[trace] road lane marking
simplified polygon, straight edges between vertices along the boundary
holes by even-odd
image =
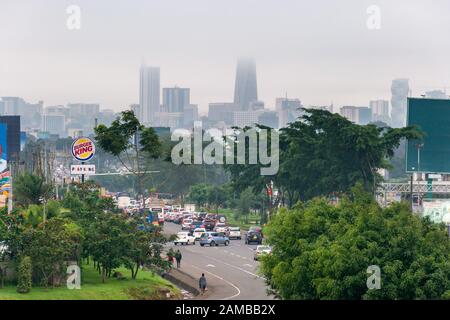
[[[242,265],[245,266],[253,268],[253,265],[247,264]]]
[[[205,257],[207,257],[211,259],[234,268],[251,275],[258,278],[265,280],[266,280],[265,278],[248,271],[244,269],[227,263],[218,259],[214,258],[210,256],[206,256],[205,254]]]
[[[207,265],[206,266],[206,267],[210,267],[215,268],[215,265],[209,264]]]
[[[203,271],[223,281],[231,286],[238,291],[237,292],[235,295],[228,297],[220,299],[221,300],[229,300],[234,298],[240,295],[241,292],[239,288],[235,285],[229,281],[213,273],[208,271]],[[197,269],[202,271],[203,270],[193,265],[190,265],[193,267]]]

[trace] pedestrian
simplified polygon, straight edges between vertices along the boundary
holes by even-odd
[[[178,249],[176,253],[175,252],[175,257],[177,264],[177,268],[180,268],[181,258],[182,260],[182,255],[179,249]]]
[[[201,291],[201,295],[203,295],[206,289],[207,285],[207,283],[204,273],[202,273],[202,275],[199,280],[199,287]]]

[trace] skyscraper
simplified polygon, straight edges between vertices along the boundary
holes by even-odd
[[[155,113],[160,111],[160,67],[151,67],[141,66],[140,71],[140,94],[139,98],[140,110],[139,119],[143,124],[148,125],[154,125],[155,119]]]
[[[163,107],[166,112],[183,112],[185,107],[190,105],[190,88],[184,88],[174,87],[172,88],[163,88]]]
[[[296,121],[298,117],[302,115],[303,111],[301,110],[302,104],[299,99],[290,99],[286,98],[276,98],[276,109],[278,116],[279,121],[278,126],[280,128],[286,127],[288,123]]]
[[[407,99],[409,92],[409,84],[408,79],[393,79],[391,87],[391,91],[392,95],[391,100],[392,112],[391,110],[392,123],[392,127],[397,128],[406,126],[406,115]]]
[[[369,102],[369,103],[372,113],[372,121],[378,121],[386,123],[388,125],[390,125],[391,121],[389,111],[389,101],[385,100],[373,100]]]
[[[237,64],[235,84],[234,99],[234,104],[238,105],[244,110],[248,110],[251,103],[258,100],[257,91],[256,64],[254,60],[250,58],[239,58]]]

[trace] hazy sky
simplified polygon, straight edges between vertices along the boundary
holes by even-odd
[[[161,87],[177,85],[191,88],[191,102],[199,104],[201,111],[206,112],[208,102],[227,102],[233,99],[234,79],[236,59],[240,56],[252,56],[256,59],[259,97],[272,109],[277,96],[299,97],[304,104],[330,104],[332,100],[335,106],[348,105],[367,105],[369,100],[379,98],[390,99],[390,83],[393,78],[409,77],[414,96],[435,88],[450,87],[450,18],[450,0],[340,0],[308,0],[168,0],[150,1],[130,0],[126,1],[100,0],[0,0],[0,96],[20,96],[31,102],[43,99],[46,106],[71,102],[97,102],[104,108],[111,108],[117,111],[138,102],[139,66],[144,59],[147,65],[161,66]],[[71,30],[66,27],[66,7],[74,4],[81,8],[81,30]],[[381,10],[381,30],[369,30],[366,25],[368,17],[366,10],[371,5],[378,5]]]

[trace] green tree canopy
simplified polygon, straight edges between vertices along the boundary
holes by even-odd
[[[272,255],[263,257],[262,270],[272,291],[284,299],[439,299],[448,297],[450,285],[450,244],[444,225],[437,225],[413,215],[405,204],[397,204],[385,209],[380,208],[372,199],[371,194],[365,194],[361,188],[354,190],[350,198],[346,198],[337,206],[332,206],[324,199],[315,199],[305,204],[298,204],[291,210],[283,209],[269,222],[266,232],[267,242],[274,247]],[[368,290],[366,283],[368,277],[367,268],[373,264],[381,268],[381,290]]]

